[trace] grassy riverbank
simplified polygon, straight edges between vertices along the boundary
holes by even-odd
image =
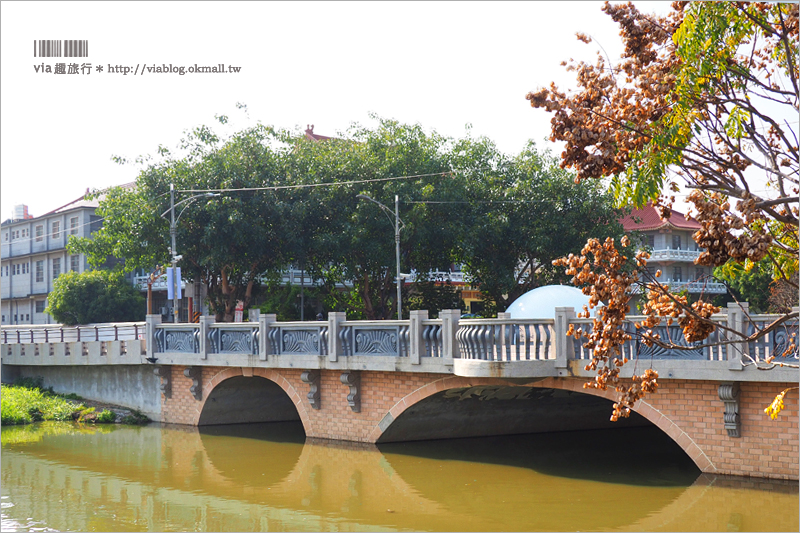
[[[111,411],[105,409],[97,414],[94,407],[88,407],[77,397],[73,395],[62,396],[41,388],[41,384],[33,380],[27,379],[12,385],[2,385],[0,392],[0,425],[16,425],[42,421],[73,421],[99,423],[112,423],[116,421],[117,415]],[[122,421],[128,423],[136,423],[128,421]]]

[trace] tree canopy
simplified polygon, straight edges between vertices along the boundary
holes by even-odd
[[[693,238],[704,251],[696,263],[716,267],[732,261],[747,269],[767,258],[771,277],[797,290],[798,250],[797,231],[800,160],[798,154],[798,4],[792,3],[734,2],[674,3],[672,12],[664,17],[641,14],[633,4],[606,4],[602,9],[618,23],[625,48],[619,63],[610,64],[598,53],[597,63],[564,63],[577,74],[578,91],[564,92],[553,86],[527,94],[531,106],[552,112],[552,140],[565,142],[561,165],[576,170],[578,179],[607,178],[618,203],[640,207],[652,200],[666,217],[680,182],[689,189],[694,218],[702,225]],[[624,275],[619,272],[619,253],[614,242],[588,244],[581,255],[561,261],[585,292],[613,302],[600,311],[594,327],[618,331],[633,284],[646,284],[648,325],[664,316],[680,316],[687,340],[705,339],[714,328],[709,316],[718,309],[701,299],[691,305],[646,273],[647,254],[636,256],[637,271]],[[621,386],[615,359],[626,336],[621,333],[599,350],[593,363],[600,377],[590,386],[615,387],[621,392],[614,416],[626,416],[635,400],[654,388],[657,375],[637,376],[631,385]],[[584,264],[597,255],[607,258],[603,268],[595,268],[595,276],[580,275]],[[751,360],[746,363],[769,369],[775,362]],[[663,343],[660,339],[644,333],[645,343]],[[797,317],[797,313],[786,313],[777,324]],[[578,34],[580,41],[592,42],[589,36]]]
[[[50,314],[58,322],[67,325],[78,325],[103,322],[129,322],[143,320],[145,313],[145,303],[141,294],[118,272],[96,270],[79,273],[71,271],[62,274],[53,282],[53,289],[48,295],[46,313]]]
[[[404,288],[405,310],[431,304],[435,308],[453,299],[453,294],[433,291],[424,283],[428,271],[448,271],[455,262],[463,263],[473,283],[503,310],[519,295],[542,284],[565,279],[550,263],[560,254],[576,251],[589,234],[620,235],[619,212],[611,207],[612,198],[595,183],[575,183],[571,173],[558,168],[550,154],[539,152],[533,143],[515,157],[504,155],[485,137],[453,139],[417,126],[379,118],[373,128],[355,124],[338,136],[321,141],[294,132],[258,125],[222,139],[206,126],[187,133],[177,155],[161,147],[159,162],[149,162],[139,175],[134,188],[111,190],[97,211],[106,220],[93,239],[75,239],[69,244],[71,251],[87,253],[92,264],[102,264],[109,255],[125,258],[124,269],[147,268],[170,262],[169,241],[170,183],[176,188],[177,248],[184,278],[202,280],[208,290],[208,303],[220,321],[232,319],[237,299],[249,306],[264,283],[274,283],[287,267],[301,268],[322,283],[316,289],[327,310],[348,312],[352,318],[392,318],[396,312],[396,288],[394,199],[399,200],[401,270],[405,273],[415,270],[420,280],[415,289]]]

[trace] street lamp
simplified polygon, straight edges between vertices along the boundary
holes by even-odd
[[[402,320],[402,307],[401,284],[400,257],[400,229],[405,226],[399,217],[399,196],[395,194],[395,210],[393,212],[385,205],[364,194],[358,194],[357,198],[368,200],[378,205],[387,215],[394,215],[395,238],[396,250],[396,276],[397,298],[397,316],[398,320]]]
[[[187,204],[175,218],[175,207],[198,198],[205,197],[217,197],[221,194],[208,192],[201,194],[195,195],[175,203],[175,193],[174,184],[170,183],[170,208],[160,215],[163,217],[170,212],[170,225],[171,245],[170,252],[172,257],[171,261],[173,278],[173,320],[176,324],[179,318],[178,311],[179,306],[178,289],[180,282],[177,275],[176,265],[178,261],[182,259],[182,255],[178,255],[176,251],[176,245],[177,223],[180,217],[189,205]]]

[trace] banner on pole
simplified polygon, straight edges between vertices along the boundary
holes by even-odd
[[[167,291],[167,296],[168,300],[172,300],[174,297],[174,280],[173,271],[172,267],[167,267],[166,271]]]
[[[167,299],[171,301],[174,297],[174,291],[176,283],[175,275],[174,275],[172,267],[167,267],[166,271],[167,283]],[[177,298],[180,299],[182,298],[181,278],[181,271],[180,267],[176,267],[177,275]]]

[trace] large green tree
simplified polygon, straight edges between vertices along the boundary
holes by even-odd
[[[553,257],[576,250],[589,233],[617,234],[620,230],[608,196],[591,183],[576,184],[569,173],[556,167],[550,155],[541,155],[532,144],[517,157],[505,156],[486,137],[453,139],[417,126],[379,118],[372,128],[356,124],[337,137],[319,141],[300,134],[260,126],[241,131],[224,140],[204,126],[188,133],[178,157],[162,147],[159,162],[148,164],[139,175],[134,188],[110,190],[97,212],[106,220],[93,239],[74,240],[69,249],[87,253],[92,264],[101,264],[109,255],[125,258],[124,269],[143,268],[169,264],[170,184],[176,188],[177,246],[184,278],[204,281],[208,289],[209,304],[219,320],[232,320],[237,299],[250,306],[264,281],[275,282],[283,268],[301,268],[320,281],[319,294],[327,310],[348,312],[350,317],[372,319],[391,318],[396,315],[395,197],[399,205],[401,271],[417,271],[420,287],[403,289],[405,300],[414,295],[414,308],[434,295],[423,280],[429,271],[447,271],[454,262],[464,262],[475,284],[502,308],[531,288],[563,278],[551,265]]]
[[[122,273],[103,270],[94,270],[81,273],[71,271],[62,274],[54,281],[53,289],[48,295],[48,304],[45,312],[51,315],[58,322],[67,325],[78,325],[103,322],[128,322],[144,320],[145,302],[140,292],[124,279]]]
[[[469,219],[464,221],[459,250],[460,258],[472,280],[487,300],[494,303],[500,312],[525,292],[543,285],[567,282],[569,278],[551,262],[561,256],[578,251],[590,236],[622,236],[623,230],[619,221],[623,212],[613,208],[613,199],[598,182],[576,182],[572,174],[558,167],[557,161],[547,152],[541,154],[531,142],[521,153],[512,158],[498,153],[493,156],[493,170],[469,184],[470,208],[467,212]]]
[[[139,175],[133,189],[111,189],[97,211],[104,219],[104,226],[90,239],[72,239],[69,246],[72,251],[86,253],[92,264],[102,264],[109,255],[126,259],[123,268],[130,270],[138,268],[149,270],[156,264],[164,265],[170,263],[170,185],[176,188],[177,253],[183,257],[179,263],[184,279],[202,281],[207,287],[209,305],[219,320],[232,321],[237,300],[242,300],[248,307],[264,276],[279,272],[290,261],[294,232],[291,205],[280,191],[256,190],[285,184],[281,167],[281,150],[278,135],[269,128],[259,126],[238,132],[228,139],[222,140],[207,127],[200,127],[188,133],[182,144],[182,157],[177,157],[161,147],[159,162],[149,164]],[[219,196],[210,198],[203,195],[211,191]]]
[[[445,212],[428,210],[425,205],[413,202],[428,198],[442,198],[452,195],[457,182],[450,174],[449,156],[451,140],[417,125],[406,125],[392,120],[378,119],[377,127],[367,128],[356,124],[337,138],[324,141],[295,138],[285,171],[295,183],[309,186],[293,192],[301,225],[302,256],[297,257],[304,268],[323,281],[322,289],[329,310],[347,311],[351,316],[371,319],[390,318],[396,314],[395,218],[371,201],[358,198],[359,194],[367,196],[394,212],[396,195],[400,202],[399,213],[402,225],[400,247],[402,272],[409,272],[412,267],[424,271],[449,268],[456,239],[452,218]]]

